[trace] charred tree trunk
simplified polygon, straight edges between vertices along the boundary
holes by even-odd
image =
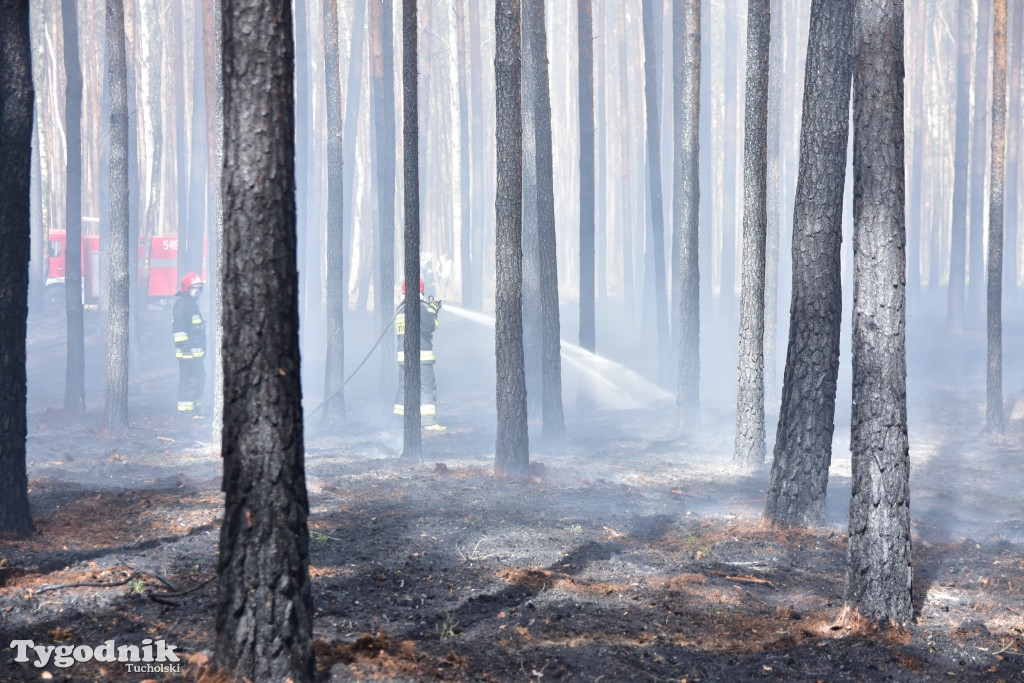
[[[734,462],[748,468],[762,464],[766,453],[764,405],[764,360],[763,349],[764,327],[765,252],[767,224],[766,206],[768,93],[770,24],[770,0],[748,0],[748,20],[745,109],[744,178],[744,207],[738,366],[736,433]]]
[[[813,0],[811,11],[805,80],[799,168],[795,201],[792,252],[793,267],[789,338],[782,396],[765,516],[771,523],[786,525],[815,525],[823,520],[834,423],[836,385],[838,373],[842,294],[840,276],[843,204],[848,144],[853,9],[850,4]]]
[[[343,327],[347,296],[344,274],[344,201],[343,146],[341,102],[338,15],[337,0],[325,0],[323,5],[325,90],[327,111],[327,162],[326,291],[326,328],[327,338],[323,420],[329,423],[341,421],[345,415],[345,404],[342,390],[344,379],[344,340]],[[359,88],[359,83],[350,83],[349,88]]]
[[[1006,104],[1006,36],[1007,0],[995,0],[993,42],[993,88],[992,111],[991,172],[988,250],[987,323],[987,430],[993,433],[1003,433],[1004,421],[1002,382],[1002,282],[1003,248],[1005,136]],[[1018,5],[1018,13],[1022,8]]]
[[[1004,187],[1009,189],[1010,201],[1004,205],[1005,245],[1004,288],[1011,304],[1016,303],[1018,270],[1017,263],[1017,245],[1020,232],[1017,227],[1020,201],[1019,172],[1021,154],[1020,150],[1021,142],[1022,112],[1021,99],[1021,73],[1024,69],[1024,9],[1017,7],[1013,14],[1012,36],[1009,42],[1012,47],[1012,61],[1009,65],[1008,101],[1006,145],[1006,175]]]
[[[26,537],[34,531],[29,505],[26,460],[27,416],[26,335],[27,329],[30,244],[30,175],[32,155],[31,149],[34,94],[32,77],[29,23],[29,3],[16,0],[4,0],[0,5],[0,98],[0,109],[4,114],[4,125],[0,132],[0,168],[4,169],[5,181],[0,188],[0,241],[5,246],[0,252],[0,386],[5,387],[0,393],[0,536]]]
[[[456,3],[455,11],[458,71],[459,123],[460,182],[461,218],[459,246],[459,253],[455,255],[459,267],[456,271],[459,275],[461,282],[466,280],[468,273],[467,269],[471,261],[471,247],[474,203],[472,198],[470,156],[470,134],[469,69],[466,39],[466,10],[462,1]],[[466,305],[464,293],[459,299]]]
[[[847,608],[874,622],[907,624],[912,616],[911,590],[912,586],[906,384],[905,313],[905,261],[903,4],[901,0],[859,0],[855,3],[854,132],[854,211],[853,410],[851,429],[852,473],[846,599]]]
[[[110,217],[109,242],[105,249],[106,253],[109,289],[107,319],[107,379],[104,424],[113,433],[121,433],[128,425],[129,313],[130,290],[129,263],[128,165],[127,161],[128,133],[127,84],[125,48],[124,13],[123,0],[106,0],[107,76],[109,86],[110,108],[110,148],[109,175]]]
[[[404,217],[404,277],[405,285],[404,308],[404,420],[404,441],[402,457],[418,461],[421,456],[421,391],[420,354],[419,253],[420,248],[419,201],[419,164],[417,39],[418,35],[417,12],[417,0],[403,0],[403,129]]]
[[[469,22],[469,49],[470,87],[472,107],[470,111],[472,134],[472,193],[475,198],[471,230],[471,261],[462,265],[463,291],[463,303],[465,307],[474,310],[481,310],[483,305],[483,270],[485,223],[485,203],[483,199],[487,185],[485,178],[487,171],[484,160],[485,155],[484,112],[482,75],[480,3],[470,1],[468,14]]]
[[[202,274],[205,258],[204,247],[207,230],[207,204],[210,169],[208,148],[216,143],[209,136],[207,109],[216,107],[216,101],[207,101],[205,77],[206,69],[203,41],[202,11],[197,7],[193,24],[195,33],[194,38],[193,97],[193,114],[191,120],[191,138],[189,174],[187,230],[184,243],[179,238],[179,252],[184,244],[186,254],[184,272],[192,271]]]
[[[780,158],[784,154],[781,145],[782,91],[785,37],[783,16],[784,2],[774,2],[772,7],[769,67],[769,93],[767,147],[767,175],[766,198],[767,222],[765,266],[764,362],[765,390],[769,404],[778,397],[777,367],[777,344],[779,253],[781,210],[781,200]]]
[[[515,477],[526,475],[529,467],[526,397],[522,331],[522,174],[521,67],[521,8],[519,0],[498,0],[495,11],[496,143],[497,147],[495,344],[497,381],[496,386],[497,428],[495,473]]]
[[[701,52],[701,6],[699,0],[687,0],[673,5],[674,63],[674,142],[675,158],[673,214],[678,274],[678,288],[674,297],[679,345],[676,396],[676,424],[685,433],[694,433],[700,422],[700,279],[699,264],[700,148],[699,141]]]
[[[85,409],[84,364],[84,315],[82,293],[81,248],[82,215],[81,188],[82,164],[81,142],[82,76],[79,56],[76,0],[61,0],[64,43],[64,56],[66,76],[65,127],[67,156],[66,191],[65,292],[67,335],[67,358],[64,409],[72,413],[82,413]]]
[[[281,0],[225,0],[223,7],[223,42],[225,154],[221,188],[224,201],[223,355],[225,387],[223,441],[225,512],[221,530],[215,663],[240,678],[303,682],[313,678],[312,618],[313,612],[308,566],[308,504],[305,481],[298,328],[298,279],[296,269],[295,137],[293,88],[294,52],[290,4]]]
[[[986,170],[985,166],[989,99],[988,86],[988,71],[993,7],[991,2],[979,2],[974,50],[975,68],[971,124],[973,129],[972,136],[970,169],[969,244],[966,308],[968,321],[978,323],[983,307],[983,293],[985,289],[984,234],[984,215]]]

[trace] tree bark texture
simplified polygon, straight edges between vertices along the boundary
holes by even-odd
[[[480,14],[481,3],[470,1],[468,5],[469,31],[469,56],[471,107],[470,112],[472,135],[471,139],[472,153],[472,194],[477,199],[473,203],[471,239],[471,261],[462,265],[463,291],[463,306],[472,310],[483,310],[483,284],[485,217],[486,205],[484,199],[487,189],[486,177],[490,169],[485,168],[485,114],[483,102],[481,35],[482,20]]]
[[[66,173],[65,220],[66,224],[65,259],[65,299],[67,334],[67,358],[64,409],[72,413],[80,413],[85,411],[84,374],[84,316],[82,295],[81,245],[82,219],[81,183],[82,171],[81,130],[83,82],[79,56],[76,0],[61,0],[66,82],[65,101]]]
[[[129,264],[128,161],[127,157],[128,137],[127,77],[125,53],[124,11],[123,0],[106,0],[107,73],[110,102],[110,155],[109,166],[110,226],[106,251],[109,292],[107,318],[107,373],[104,423],[111,432],[120,433],[128,426],[129,324],[130,297]]]
[[[344,312],[347,300],[347,290],[344,274],[344,206],[343,131],[342,127],[338,16],[338,0],[325,0],[323,6],[325,91],[327,111],[327,162],[326,291],[325,307],[327,340],[324,395],[324,422],[333,423],[341,421],[345,415],[344,395],[342,390],[344,379]],[[349,87],[358,88],[358,84],[352,83]]]
[[[699,267],[700,147],[699,140],[701,53],[701,5],[699,0],[686,0],[673,4],[672,13],[674,44],[673,56],[674,148],[673,223],[677,240],[676,249],[678,290],[674,294],[678,350],[676,398],[676,422],[682,433],[693,434],[700,425],[700,274]]]
[[[373,120],[376,127],[374,165],[375,169],[374,200],[378,217],[378,229],[376,242],[377,274],[374,295],[375,316],[378,328],[382,330],[390,325],[394,304],[395,260],[395,237],[396,149],[394,75],[393,20],[391,0],[370,0],[369,6],[372,73],[371,83]],[[394,387],[396,382],[394,337],[386,333],[381,343],[380,358],[380,382],[382,387]],[[386,389],[385,393],[390,400],[390,393]]]
[[[0,253],[0,326],[0,400],[0,536],[25,537],[34,531],[29,505],[26,460],[27,416],[26,334],[27,330],[30,244],[30,187],[31,151],[34,93],[32,77],[29,23],[29,3],[22,0],[1,0],[0,5],[0,139],[0,168],[4,169],[5,182],[0,186],[0,241],[4,246]]]
[[[744,206],[738,365],[736,432],[734,462],[749,468],[763,463],[766,451],[764,405],[764,322],[765,256],[767,223],[766,204],[769,53],[770,33],[770,0],[748,0],[744,154]]]
[[[593,352],[596,347],[595,263],[594,134],[593,21],[591,0],[577,0],[578,28],[578,81],[580,200],[579,206],[580,310],[580,323],[579,338],[581,347]]]
[[[811,10],[805,80],[799,168],[795,201],[792,252],[793,269],[788,347],[780,411],[765,516],[771,523],[786,525],[813,525],[822,523],[834,425],[836,386],[838,373],[842,296],[840,274],[843,204],[849,130],[853,5],[814,0]]]
[[[967,216],[967,183],[969,175],[969,127],[971,74],[970,76],[972,13],[972,0],[958,0],[957,48],[958,52],[956,74],[957,91],[956,100],[954,151],[950,265],[948,283],[948,325],[953,332],[963,332],[965,317],[965,288]]]
[[[528,177],[526,147],[533,144],[536,185],[536,256],[539,288],[540,352],[542,436],[546,439],[561,439],[564,435],[564,418],[561,381],[560,322],[558,294],[558,281],[550,94],[546,40],[544,0],[526,0],[523,16],[523,45],[529,49],[523,56],[524,124],[524,179]],[[528,110],[532,107],[533,118],[532,140],[525,123]],[[531,101],[526,100],[527,80],[530,79]],[[526,269],[524,256],[524,279]]]
[[[404,337],[404,380],[403,458],[419,460],[422,446],[420,406],[421,377],[419,358],[420,323],[419,262],[420,241],[418,95],[417,43],[418,31],[416,0],[403,0],[403,132],[404,228],[404,280],[405,284],[404,307],[405,332]]]
[[[766,198],[767,223],[766,230],[764,342],[765,391],[768,401],[773,402],[778,395],[777,366],[777,344],[779,253],[781,210],[781,192],[780,159],[784,151],[781,146],[782,94],[785,37],[783,16],[784,2],[774,2],[770,21],[772,38],[769,48],[769,92],[767,150],[767,175]]]
[[[523,339],[528,405],[530,414],[540,413],[542,392],[542,372],[540,283],[537,163],[537,139],[536,126],[539,77],[538,61],[544,34],[543,13],[543,0],[525,0],[522,15],[522,126],[523,202],[522,217],[523,281]]]
[[[899,0],[858,0],[855,4],[854,128],[854,212],[853,409],[851,428],[852,474],[847,576],[845,601],[848,607],[871,621],[907,624],[912,616],[912,582],[909,495],[909,465],[906,392],[905,307],[905,258],[903,1]]]
[[[295,141],[293,88],[294,52],[290,4],[283,0],[223,0],[224,133],[226,146],[221,188],[224,201],[223,354],[225,386],[223,440],[225,510],[220,539],[216,663],[237,676],[253,680],[308,681],[313,677],[312,623],[313,613],[308,566],[308,505],[305,480],[298,327],[298,279],[296,269]]]
[[[642,18],[644,38],[644,52],[645,96],[647,123],[647,157],[650,188],[652,243],[648,245],[654,264],[654,314],[656,325],[659,382],[666,380],[668,376],[668,337],[669,333],[664,246],[664,226],[662,190],[660,144],[660,130],[657,87],[656,49],[654,38],[653,0],[642,0]]]
[[[1006,133],[1006,174],[1004,186],[1010,189],[1011,197],[1019,193],[1019,173],[1021,154],[1021,134],[1023,109],[1021,103],[1021,74],[1024,69],[1024,9],[1017,7],[1012,14],[1012,35],[1008,43],[1012,46],[1012,62],[1009,63],[1007,128]],[[1009,255],[1004,264],[1004,288],[1012,304],[1016,302],[1018,269],[1017,264],[1017,245],[1020,233],[1017,227],[1019,213],[1020,197],[1004,205],[1005,253]]]
[[[1004,429],[1004,420],[1002,382],[1002,288],[1004,205],[1004,176],[1006,140],[1006,42],[1007,0],[994,0],[993,48],[993,82],[990,203],[989,211],[987,301],[987,400],[986,423],[989,432],[1002,433]],[[1017,12],[1023,8],[1018,5]]]
[[[522,159],[521,82],[521,6],[519,0],[497,0],[495,12],[496,145],[497,149],[496,223],[496,258],[495,331],[497,428],[495,473],[517,478],[527,474],[529,465],[525,375],[522,332]]]

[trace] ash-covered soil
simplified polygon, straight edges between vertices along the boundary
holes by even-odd
[[[838,413],[826,527],[782,532],[759,525],[769,465],[753,473],[731,469],[730,361],[706,362],[705,432],[699,439],[685,440],[672,430],[671,402],[653,393],[646,406],[623,408],[608,400],[576,401],[589,385],[585,373],[567,374],[567,440],[544,444],[532,431],[531,477],[505,482],[492,476],[494,446],[493,379],[467,379],[443,363],[486,364],[491,351],[471,322],[447,318],[448,357],[439,349],[440,408],[448,431],[425,436],[422,463],[400,462],[400,426],[387,418],[391,392],[376,392],[373,362],[346,390],[350,419],[330,429],[311,417],[306,437],[317,670],[322,680],[597,681],[817,681],[1024,680],[1024,447],[1024,408],[1017,412],[1020,391],[1007,395],[1008,434],[985,438],[982,428],[984,383],[977,389],[976,337],[931,343],[928,335],[912,338],[911,386],[912,514],[914,521],[915,620],[906,631],[872,631],[844,618],[845,518],[849,487],[848,416]],[[60,325],[38,320],[30,327],[29,474],[37,534],[28,540],[0,542],[0,680],[198,680],[204,675],[213,644],[216,554],[222,503],[219,452],[208,420],[179,421],[173,413],[174,365],[158,311],[153,313],[133,387],[133,427],[123,436],[102,431],[102,383],[93,386],[88,414],[71,418],[59,412],[63,367]],[[58,645],[136,644],[147,638],[174,644],[182,659],[178,673],[132,673],[119,663],[77,662],[65,668],[14,662],[13,640]],[[352,368],[377,336],[369,321],[348,327]],[[99,356],[99,326],[94,322],[88,341],[92,359]],[[307,386],[307,416],[316,408],[315,378]],[[927,371],[958,367],[958,377]]]

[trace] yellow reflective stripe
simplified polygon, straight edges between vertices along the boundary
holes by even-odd
[[[397,335],[404,335],[405,329],[405,325],[404,314],[398,316],[395,323]]]
[[[393,410],[394,414],[399,415],[404,415],[404,405],[395,404]]]
[[[190,412],[194,411],[195,407],[194,402],[188,401],[178,401],[178,411],[183,412]]]
[[[186,353],[180,350],[179,349],[176,353],[177,358],[182,359],[192,359],[193,355],[190,353]]]
[[[436,360],[436,358],[432,350],[420,350],[420,362],[432,362]]]
[[[185,332],[174,332],[174,342],[177,343],[183,342],[188,340],[188,334]]]
[[[198,348],[193,348],[192,351],[192,355],[196,358],[203,357],[205,353],[204,349]]]
[[[397,359],[398,363],[404,363],[404,351],[399,351],[397,355]]]
[[[202,324],[203,322],[201,315],[197,314],[192,317],[192,324],[197,325]]]
[[[421,415],[436,415],[436,406],[433,404],[421,404],[420,411]]]

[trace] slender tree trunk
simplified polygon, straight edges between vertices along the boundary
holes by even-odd
[[[859,0],[855,3],[854,146],[855,283],[853,321],[853,411],[851,429],[852,473],[846,600],[849,609],[874,622],[907,624],[912,618],[911,586],[912,582],[909,500],[909,459],[907,429],[905,323],[905,262],[903,0]]]
[[[724,130],[722,160],[722,232],[720,292],[719,308],[728,321],[734,320],[736,243],[737,207],[737,158],[741,152],[737,139],[738,133],[738,114],[740,110],[739,93],[740,86],[737,54],[739,54],[738,3],[725,3],[724,12],[725,35],[724,78],[724,115],[721,125]]]
[[[343,157],[344,151],[342,126],[338,18],[337,0],[325,0],[323,5],[325,90],[327,110],[327,170],[326,283],[326,325],[327,339],[324,396],[324,421],[330,423],[340,422],[345,417],[345,404],[342,390],[344,379],[344,340],[343,327],[347,296],[347,289],[344,276],[344,186]],[[359,89],[358,82],[350,82],[349,89]],[[352,31],[361,31],[363,27],[357,26]]]
[[[391,0],[370,0],[371,53],[372,57],[371,109],[376,127],[374,163],[376,174],[374,186],[374,199],[378,216],[378,229],[376,242],[377,274],[374,303],[376,324],[379,330],[387,328],[394,312],[395,252],[396,133],[395,128],[393,13]],[[386,333],[381,343],[380,386],[389,388],[396,385],[395,359],[396,355],[394,336]],[[390,392],[383,392],[390,399]]]
[[[193,23],[194,34],[193,98],[193,113],[191,120],[190,164],[185,241],[179,240],[179,254],[184,244],[185,258],[185,270],[180,272],[192,271],[202,273],[207,258],[209,247],[206,243],[207,227],[207,202],[210,195],[208,188],[210,181],[210,156],[208,148],[215,143],[209,134],[207,110],[216,107],[216,100],[208,100],[205,78],[206,69],[203,39],[202,10],[197,6]],[[186,210],[183,205],[179,210]]]
[[[298,279],[296,269],[295,139],[293,90],[294,50],[290,4],[281,0],[223,0],[223,48],[225,153],[222,190],[224,205],[223,353],[225,386],[223,441],[225,512],[221,529],[215,663],[241,679],[306,682],[315,674],[312,635],[313,608],[308,567],[308,504],[305,481],[298,328]]]
[[[765,249],[767,225],[766,202],[768,93],[770,26],[770,0],[748,0],[748,22],[745,107],[743,250],[742,259],[736,430],[734,462],[748,468],[763,463],[766,451],[764,405],[764,362],[763,349],[764,327]]]
[[[968,283],[966,304],[967,316],[973,322],[978,322],[982,313],[985,287],[984,234],[984,215],[986,170],[985,166],[989,99],[988,87],[990,44],[992,25],[992,2],[979,2],[974,51],[975,69],[973,93],[974,101],[971,121],[973,130],[972,137],[970,171],[970,198]]]
[[[618,30],[621,36],[619,51],[619,97],[622,109],[620,135],[620,171],[623,175],[623,187],[622,210],[619,219],[623,228],[622,248],[623,252],[623,269],[624,319],[628,325],[632,322],[635,308],[633,257],[632,243],[635,228],[632,216],[632,188],[634,183],[630,169],[630,138],[629,96],[628,39],[627,4],[621,3],[619,10]]]
[[[544,38],[543,13],[543,1],[525,0],[522,15],[522,153],[523,178],[522,239],[523,344],[528,404],[528,411],[532,414],[540,413],[542,396],[541,343],[542,318],[540,300],[540,257],[538,223],[538,200],[537,133],[536,128],[538,91],[540,87],[538,62]]]
[[[1019,182],[1021,135],[1022,120],[1021,73],[1024,69],[1024,9],[1018,5],[1014,8],[1012,24],[1012,37],[1008,44],[1012,46],[1012,61],[1009,65],[1008,103],[1006,141],[1006,175],[1004,187],[1008,189],[1009,200],[1004,206],[1005,244],[1004,290],[1011,305],[1015,304],[1017,300],[1018,259],[1017,255],[1019,208],[1021,200],[1021,188]]]
[[[528,473],[529,456],[522,328],[522,148],[521,93],[521,8],[519,0],[497,0],[495,15],[496,142],[497,146],[496,233],[496,275],[495,324],[497,431],[495,462],[495,474],[512,477],[524,476]]]
[[[109,289],[107,319],[107,379],[104,424],[112,433],[120,433],[128,426],[129,305],[130,296],[129,269],[129,240],[127,144],[128,128],[127,89],[123,0],[106,0],[107,76],[109,85],[110,109],[110,222],[106,252]]]
[[[4,169],[4,182],[0,187],[0,241],[4,246],[0,253],[0,326],[0,400],[0,536],[26,537],[34,531],[29,504],[26,459],[27,420],[26,413],[27,385],[26,362],[30,244],[30,176],[32,161],[31,149],[34,94],[32,77],[29,23],[29,2],[4,0],[0,4],[0,97],[0,109],[4,116],[4,126],[0,133],[0,168]]]
[[[991,185],[990,192],[987,306],[987,430],[994,433],[1003,433],[1004,421],[1002,381],[1002,283],[1004,192],[1006,98],[1006,36],[1007,0],[994,0],[993,63],[992,135],[991,148]],[[1018,13],[1022,9],[1018,3]]]
[[[783,389],[765,516],[774,525],[812,525],[822,523],[831,454],[839,357],[842,298],[840,274],[843,206],[848,143],[853,9],[852,4],[813,0],[811,11],[805,79],[799,170],[795,200],[792,251],[793,264],[789,338]]]
[[[580,314],[580,329],[579,334],[580,346],[592,352],[596,347],[595,262],[594,171],[594,108],[592,0],[577,0],[579,68],[578,77],[580,198],[579,202]]]
[[[673,59],[674,83],[673,91],[675,117],[673,130],[675,155],[673,217],[677,243],[676,248],[678,289],[674,295],[679,346],[676,397],[676,423],[683,433],[693,434],[700,425],[700,273],[699,268],[700,146],[699,142],[701,54],[701,0],[687,0],[673,4],[672,14],[674,43]]]
[[[647,144],[651,210],[652,244],[648,246],[654,263],[654,314],[656,325],[659,382],[666,382],[669,376],[669,357],[667,291],[664,251],[664,229],[660,145],[660,127],[658,114],[656,59],[652,0],[643,0],[642,5],[644,33],[645,69],[645,98],[647,114]]]
[[[771,9],[768,109],[766,207],[767,215],[765,269],[764,361],[765,391],[769,405],[778,398],[777,369],[777,343],[779,252],[781,214],[780,160],[783,150],[781,145],[782,93],[785,35],[784,37],[783,3],[775,0]]]
[[[486,194],[486,173],[484,155],[486,142],[484,131],[484,100],[482,83],[481,30],[480,3],[469,0],[469,35],[470,86],[472,107],[470,111],[472,131],[472,194],[475,199],[471,235],[471,262],[462,264],[464,306],[474,310],[481,310],[483,305],[482,287],[486,212],[486,204],[483,200]]]
[[[959,0],[957,39],[958,54],[956,75],[957,91],[956,99],[955,150],[953,169],[954,178],[952,199],[953,205],[948,300],[948,325],[953,332],[962,332],[965,320],[965,287],[967,216],[967,185],[969,174],[968,160],[970,111],[969,98],[971,84],[970,65],[972,14],[972,0]]]
[[[65,283],[67,338],[67,358],[64,409],[72,413],[85,412],[84,364],[84,316],[82,294],[81,250],[82,212],[81,188],[82,168],[81,132],[82,93],[83,85],[78,46],[78,24],[75,0],[61,0],[66,80],[65,118],[66,154],[66,202]]]
[[[420,248],[419,203],[418,65],[417,52],[418,25],[417,20],[417,0],[403,0],[403,141],[404,159],[403,163],[404,181],[404,276],[405,286],[404,309],[405,330],[404,337],[404,441],[402,457],[418,461],[421,456],[421,434],[420,395],[421,389],[420,358],[419,252]]]
[[[344,224],[342,234],[337,236],[343,244],[342,254],[352,254],[357,224],[356,218],[358,204],[355,191],[357,170],[356,155],[363,83],[362,71],[364,62],[363,54],[366,31],[366,8],[368,1],[354,3],[352,21],[352,31],[349,43],[349,61],[347,77],[347,86],[344,117],[341,122],[342,128],[343,160],[342,165],[344,176],[343,195],[349,199],[350,209],[344,212]],[[357,310],[364,310],[368,287],[364,278],[360,277],[360,292]],[[341,281],[347,298],[347,290],[344,277]],[[361,267],[368,267],[367,263],[360,261]]]
[[[466,43],[466,10],[463,1],[458,0],[455,10],[457,45],[460,144],[460,183],[461,217],[459,249],[455,257],[459,265],[457,269],[453,267],[453,278],[457,272],[462,283],[460,301],[466,306],[466,280],[469,272],[467,269],[471,262],[471,252],[474,206],[471,183],[470,148],[470,100],[468,50]]]

